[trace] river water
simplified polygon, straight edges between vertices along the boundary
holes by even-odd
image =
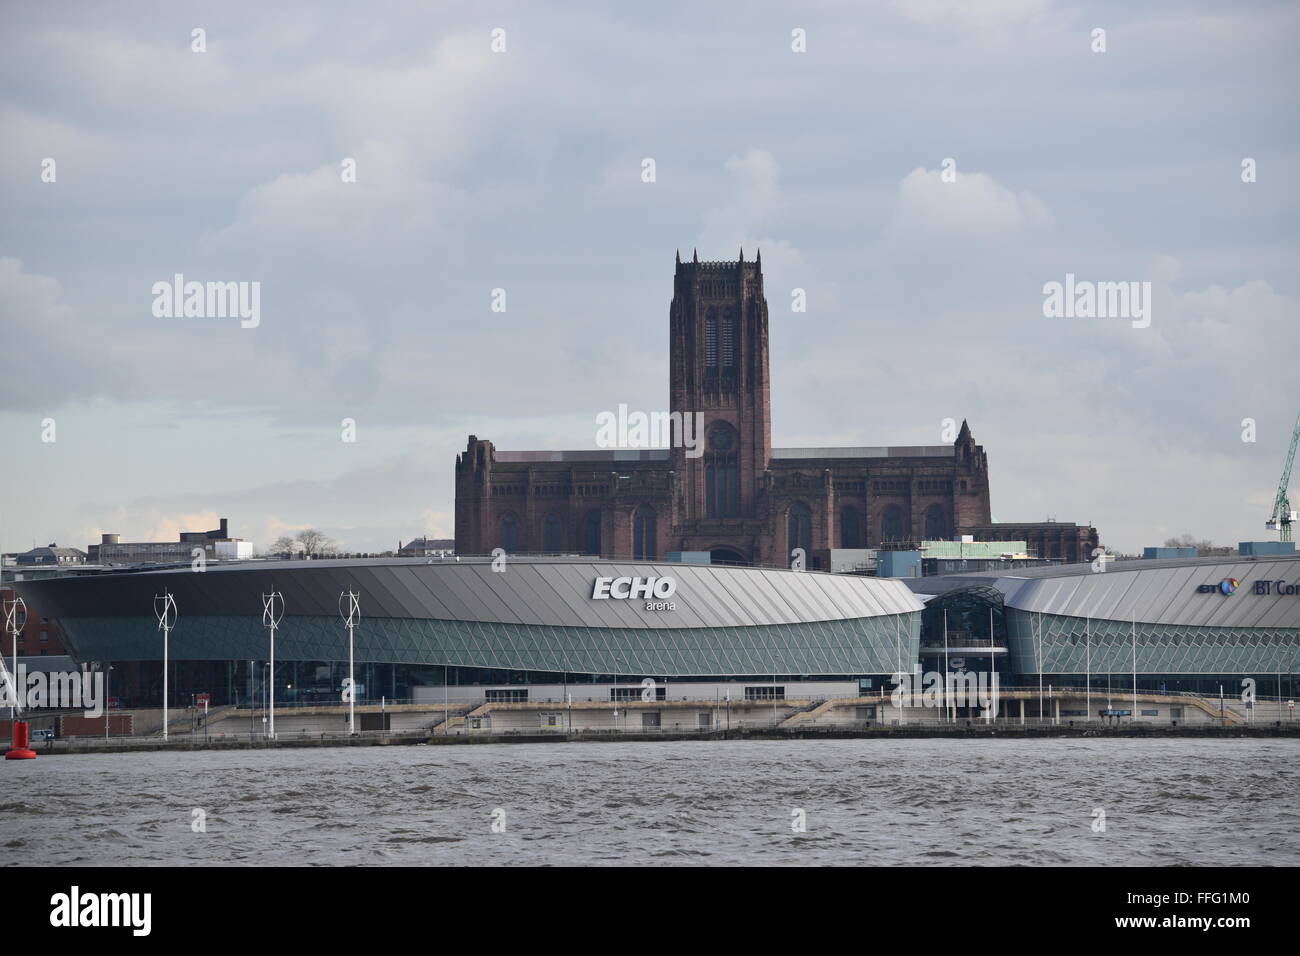
[[[174,752],[48,756],[0,765],[0,864],[138,865],[200,863],[212,865],[460,864],[733,864],[860,865],[1101,864],[1300,865],[1300,740],[1045,739],[622,742]],[[198,809],[207,832],[194,832]]]

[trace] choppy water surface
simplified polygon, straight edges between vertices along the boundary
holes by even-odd
[[[50,756],[0,765],[0,864],[559,864],[1160,864],[1300,864],[1299,742],[1290,740],[1009,740],[769,741],[486,745]],[[792,833],[792,809],[806,811],[807,833]],[[192,832],[193,808],[205,810],[207,833]],[[1106,833],[1093,833],[1094,808],[1105,810]],[[502,808],[506,832],[493,833],[493,811]]]

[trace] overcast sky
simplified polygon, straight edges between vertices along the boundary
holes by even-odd
[[[353,550],[384,550],[417,535],[452,536],[454,459],[471,432],[507,448],[593,448],[598,411],[665,408],[673,253],[725,260],[761,247],[769,301],[774,445],[939,444],[943,419],[968,420],[990,463],[993,513],[1001,521],[1091,521],[1109,546],[1128,551],[1186,532],[1227,543],[1262,538],[1299,403],[1297,13],[1294,3],[841,2],[701,4],[643,4],[6,4],[0,8],[0,433],[4,455],[0,550],[51,542],[84,548],[106,530],[130,540],[171,539],[229,516],[233,534],[260,544],[311,525]],[[152,286],[178,273],[197,281],[260,282],[260,325],[244,329],[237,318],[156,318]],[[1073,273],[1081,280],[1151,282],[1151,326],[1119,318],[1044,318],[1043,286]],[[807,312],[791,311],[793,288],[806,289]],[[342,419],[356,420],[356,442],[341,440]],[[506,289],[506,312],[491,311],[494,288]],[[791,50],[794,29],[806,30],[806,53]],[[1243,159],[1254,159],[1257,182],[1242,182]],[[193,52],[193,29],[205,30],[207,52]],[[1244,418],[1256,421],[1256,442],[1242,441]],[[655,182],[642,182],[643,159],[655,160]],[[493,29],[504,29],[505,52],[492,52]]]

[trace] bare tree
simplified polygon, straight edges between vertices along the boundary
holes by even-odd
[[[334,541],[323,533],[313,528],[306,528],[298,534],[296,540],[299,549],[309,557],[333,553],[337,551],[337,546]]]
[[[300,546],[292,537],[286,536],[281,536],[268,548],[268,553],[275,556],[282,556],[287,557],[292,555],[301,550]]]
[[[1166,539],[1164,547],[1195,548],[1201,554],[1205,554],[1215,549],[1213,542],[1207,539],[1196,539],[1193,535],[1183,534],[1182,536]]]

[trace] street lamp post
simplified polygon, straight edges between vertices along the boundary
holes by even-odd
[[[776,663],[774,656],[773,661],[773,682],[771,698],[772,698],[772,706],[773,728],[775,729],[777,725],[776,690],[777,686],[776,679]]]
[[[104,702],[105,718],[105,739],[109,739],[109,710],[110,688],[111,673],[113,666],[109,663],[104,671],[105,677],[105,698]]]
[[[562,692],[563,698],[566,703],[566,734],[572,734],[572,696],[567,688],[568,661],[567,660],[567,645],[563,645],[563,662],[564,670],[562,676]]]
[[[1036,652],[1038,672],[1038,679],[1039,703],[1038,714],[1039,724],[1041,727],[1043,720],[1044,701],[1043,698],[1043,680],[1041,618],[1041,613],[1037,615],[1036,640]]]
[[[949,675],[950,671],[949,656],[949,647],[947,617],[947,611],[946,607],[943,611],[944,651],[944,663],[945,669],[943,683],[943,717],[945,721],[950,721],[949,710]]]
[[[163,670],[163,702],[162,735],[165,742],[168,738],[168,696],[169,638],[170,630],[174,627],[177,616],[177,610],[174,598],[166,588],[162,595],[156,595],[154,601],[155,613],[159,621],[158,628],[163,631],[164,645]]]
[[[1138,715],[1137,678],[1136,655],[1137,646],[1136,635],[1135,615],[1132,621],[1132,656],[1133,678],[1133,709],[1131,721],[1135,721]]]

